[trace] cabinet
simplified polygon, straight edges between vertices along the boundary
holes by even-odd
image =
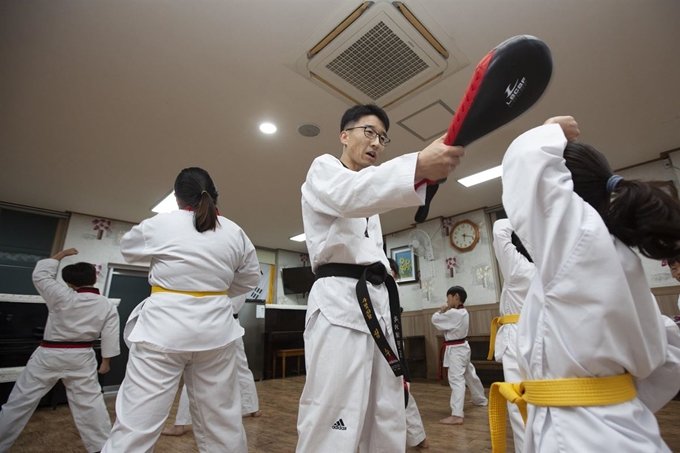
[[[427,367],[425,341],[425,336],[412,336],[404,338],[404,352],[411,378],[427,378]]]

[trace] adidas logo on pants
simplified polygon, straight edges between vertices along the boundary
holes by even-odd
[[[347,429],[345,425],[344,424],[342,419],[339,419],[334,425],[333,423],[332,429],[342,430],[346,430]]]

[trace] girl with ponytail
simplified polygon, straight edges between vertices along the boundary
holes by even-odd
[[[157,215],[132,228],[121,240],[121,251],[127,262],[150,264],[149,282],[152,286],[151,295],[136,307],[127,321],[124,337],[130,349],[125,378],[118,393],[116,404],[117,418],[103,452],[122,452],[151,451],[160,434],[171,407],[182,375],[188,391],[192,414],[202,414],[193,420],[199,451],[215,451],[237,453],[248,451],[241,417],[240,388],[236,371],[237,350],[236,341],[245,333],[235,319],[231,298],[249,293],[260,282],[260,268],[254,246],[240,227],[217,212],[218,191],[206,170],[193,167],[184,169],[177,177],[174,188],[179,210]]]
[[[680,330],[669,318],[662,316],[651,292],[639,257],[633,249],[650,258],[659,259],[680,253],[680,203],[661,190],[655,183],[628,181],[613,173],[604,155],[591,146],[575,142],[579,134],[578,125],[572,117],[557,117],[517,137],[503,158],[503,204],[511,224],[534,261],[537,272],[524,303],[518,326],[517,343],[519,369],[525,380],[523,400],[529,401],[524,446],[524,452],[581,452],[606,451],[671,452],[662,439],[653,413],[675,396],[680,388]],[[533,391],[546,384],[551,386],[548,395],[562,395],[559,402],[550,397],[539,399]],[[492,389],[491,406],[495,405]]]

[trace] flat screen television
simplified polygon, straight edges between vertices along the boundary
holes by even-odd
[[[310,267],[296,267],[292,268],[282,268],[282,278],[284,290],[284,294],[300,294],[309,293],[314,282],[315,277]]]

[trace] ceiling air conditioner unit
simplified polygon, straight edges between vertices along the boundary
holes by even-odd
[[[361,3],[357,8],[357,2],[350,2],[327,21],[304,43],[288,63],[289,67],[344,100],[353,104],[374,103],[384,108],[393,106],[413,94],[434,84],[468,65],[469,61],[423,8],[414,1],[408,2],[408,6],[402,2],[377,1]]]

